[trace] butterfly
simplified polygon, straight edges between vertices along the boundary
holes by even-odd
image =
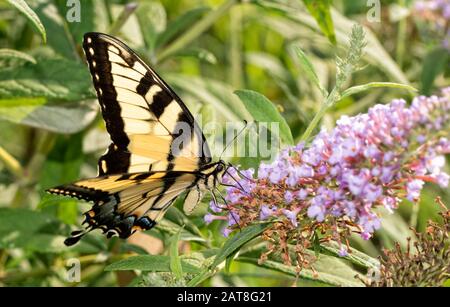
[[[67,246],[75,244],[87,233],[95,229],[101,229],[109,237],[117,235],[121,238],[126,238],[136,232],[151,229],[178,197],[185,192],[184,211],[190,214],[201,199],[204,191],[210,191],[215,198],[214,193],[221,181],[222,176],[229,166],[222,160],[213,163],[206,139],[191,113],[183,102],[167,84],[127,46],[118,39],[106,34],[93,32],[84,34],[83,47],[105,123],[112,142],[98,161],[98,176],[51,188],[46,192],[73,197],[94,203],[91,209],[84,213],[86,228],[72,232],[70,237],[64,241]]]

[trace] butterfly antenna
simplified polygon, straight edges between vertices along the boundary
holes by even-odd
[[[230,163],[229,163],[228,167],[231,167],[235,169],[238,174],[242,177],[243,177],[249,181],[253,180],[253,178],[250,178],[247,176],[241,171],[236,167]]]
[[[241,191],[247,194],[249,193],[243,188],[243,187],[239,181],[229,172],[228,173],[228,169],[227,168],[225,172],[226,172],[236,183],[239,187]],[[222,183],[222,185],[227,186],[237,187],[235,185],[231,185]]]
[[[244,126],[233,138],[230,142],[228,142],[219,157],[220,161],[222,157],[222,156],[228,148],[242,133],[247,127],[248,123],[246,120],[243,120],[244,124]]]

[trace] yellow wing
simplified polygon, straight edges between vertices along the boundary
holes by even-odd
[[[98,167],[99,175],[137,172],[178,170],[179,171],[195,171],[205,164],[211,162],[210,152],[203,135],[192,115],[182,101],[158,75],[149,67],[129,48],[119,40],[105,34],[97,33],[87,33],[84,37],[83,46],[89,66],[107,130],[111,137],[112,142],[107,151],[99,160]]]
[[[74,244],[86,233],[99,227],[109,236],[116,234],[124,239],[136,231],[150,229],[163,215],[172,202],[184,191],[188,191],[185,204],[186,211],[191,211],[201,198],[201,190],[208,182],[206,178],[215,168],[215,163],[211,163],[210,152],[203,135],[192,115],[182,101],[158,75],[149,67],[127,46],[115,38],[102,33],[87,33],[84,37],[83,46],[108,132],[112,142],[103,156],[98,161],[98,177],[84,180],[50,189],[50,193],[70,196],[94,202],[92,209],[85,213],[87,228],[82,231],[75,231],[66,241],[67,246]]]

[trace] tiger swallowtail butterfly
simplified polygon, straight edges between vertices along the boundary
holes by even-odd
[[[220,183],[222,175],[228,167],[222,160],[212,162],[210,151],[203,134],[187,107],[168,85],[125,44],[112,36],[100,33],[85,33],[83,47],[105,123],[112,142],[98,161],[98,177],[86,179],[46,190],[51,193],[74,197],[95,203],[84,215],[85,229],[72,232],[71,236],[64,241],[69,246],[78,242],[83,235],[94,229],[101,229],[109,237],[117,235],[121,238],[127,238],[135,232],[152,228],[178,196],[185,192],[184,211],[190,213],[201,199],[203,191],[214,191]]]

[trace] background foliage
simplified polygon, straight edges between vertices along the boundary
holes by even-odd
[[[348,36],[354,23],[364,24],[367,44],[360,69],[347,80],[343,87],[382,81],[400,83],[418,88],[421,94],[431,94],[441,87],[449,85],[449,53],[414,15],[413,1],[401,0],[381,1],[380,22],[369,22],[367,15],[370,8],[365,1],[265,1],[208,0],[188,1],[127,1],[83,0],[81,4],[81,22],[68,22],[68,1],[62,0],[0,1],[0,285],[160,285],[234,285],[238,286],[325,285],[362,285],[354,276],[375,264],[382,247],[392,247],[396,241],[405,246],[407,237],[414,236],[408,226],[424,229],[428,219],[437,219],[438,208],[432,200],[440,194],[446,204],[450,203],[450,193],[435,186],[427,186],[418,207],[406,201],[394,215],[385,215],[383,227],[370,242],[355,237],[351,245],[357,249],[346,259],[336,258],[336,246],[324,246],[314,270],[303,270],[298,279],[295,269],[273,260],[258,265],[260,245],[257,236],[264,230],[265,224],[252,226],[227,240],[220,235],[220,221],[205,227],[203,220],[208,198],[190,218],[182,214],[180,202],[172,208],[158,227],[123,242],[115,238],[108,240],[94,232],[75,247],[66,248],[62,242],[72,228],[80,225],[80,215],[88,206],[75,200],[47,195],[43,192],[46,188],[96,174],[96,160],[110,142],[100,116],[89,74],[80,48],[84,32],[98,31],[116,35],[127,42],[173,86],[190,108],[210,121],[240,121],[254,118],[260,120],[252,109],[253,104],[267,106],[276,121],[282,122],[281,139],[285,144],[298,142],[321,105],[323,93],[333,88],[336,72],[335,57],[344,55],[348,45]],[[354,115],[377,103],[385,103],[394,98],[410,99],[414,94],[403,89],[382,87],[346,96],[325,113],[321,123],[329,129],[342,114]],[[81,284],[67,281],[68,260],[73,258],[81,262]],[[245,166],[257,166],[259,159],[241,158],[231,162]]]

